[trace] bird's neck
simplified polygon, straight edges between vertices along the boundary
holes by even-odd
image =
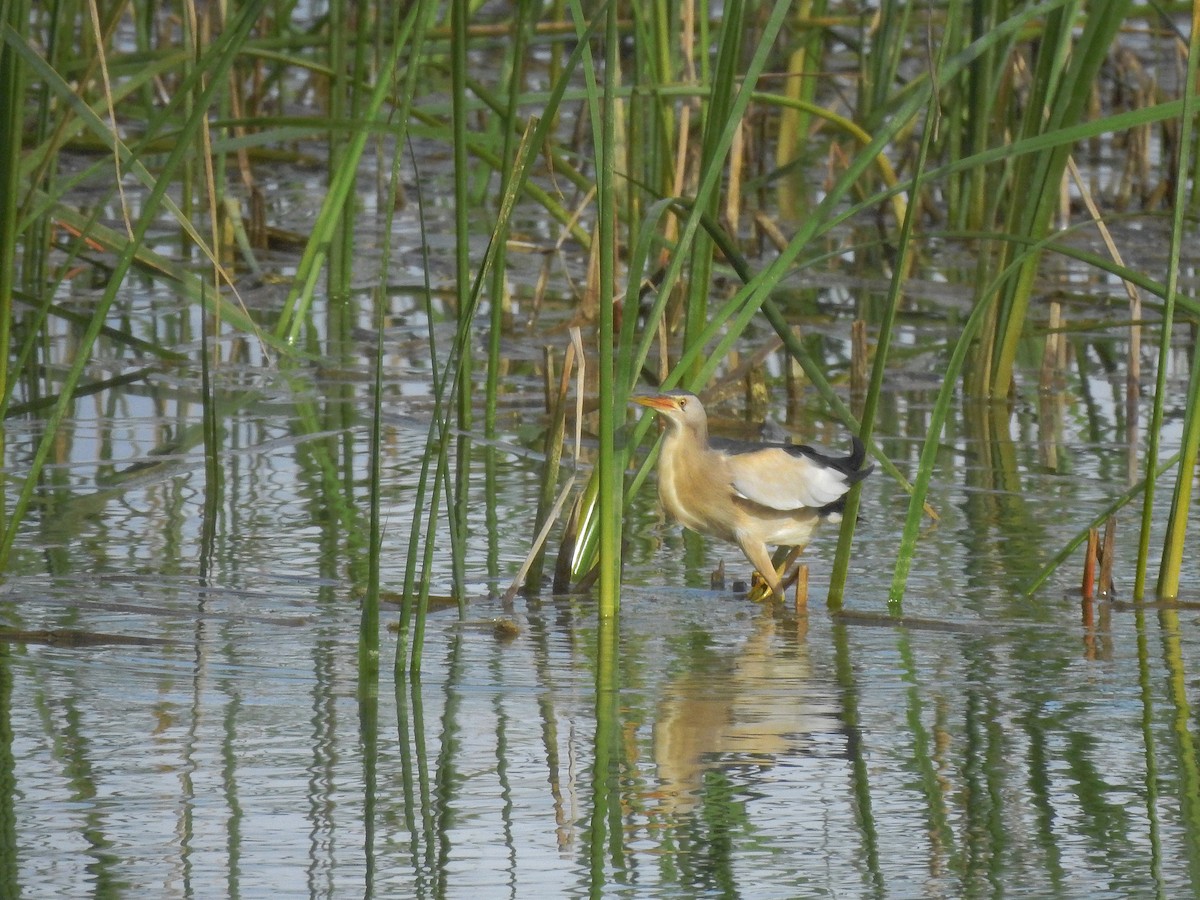
[[[667,436],[670,443],[681,449],[686,447],[692,450],[706,451],[708,447],[708,441],[706,424],[696,427],[678,426],[671,429]]]
[[[681,425],[673,429],[673,436],[678,442],[706,450],[708,449],[708,426],[707,421],[697,425]]]

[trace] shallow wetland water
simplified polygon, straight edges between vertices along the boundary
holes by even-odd
[[[1042,569],[1130,484],[1129,446],[1141,461],[1157,347],[1143,350],[1136,435],[1125,407],[1128,302],[1117,280],[1063,256],[1047,257],[1017,360],[1012,400],[999,409],[959,394],[949,416],[928,499],[940,518],[924,521],[899,619],[887,605],[909,495],[881,466],[864,485],[843,612],[825,606],[837,529],[827,528],[808,550],[809,604],[754,605],[732,587],[750,573],[740,553],[665,523],[650,481],[625,509],[623,594],[616,632],[599,628],[595,592],[502,597],[531,548],[543,461],[545,348],[562,364],[589,257],[540,206],[523,203],[514,214],[496,432],[486,437],[481,366],[471,372],[475,423],[461,436],[470,482],[463,610],[444,600],[454,584],[447,529],[433,534],[432,591],[420,678],[394,677],[397,633],[385,629],[378,682],[360,678],[360,606],[368,558],[367,488],[376,322],[383,321],[382,584],[392,594],[404,585],[417,482],[433,412],[430,340],[443,354],[455,335],[452,155],[428,115],[413,145],[423,171],[400,170],[410,196],[385,234],[372,170],[386,153],[363,163],[348,293],[317,297],[300,330],[307,355],[285,360],[237,329],[222,330],[213,393],[219,414],[220,492],[205,479],[199,305],[138,270],[109,313],[122,332],[183,353],[186,362],[165,363],[102,334],[85,376],[111,386],[75,400],[22,525],[0,592],[0,897],[747,897],[1180,897],[1200,894],[1200,765],[1195,702],[1200,666],[1200,568],[1194,507],[1180,603],[1130,604],[1138,501],[1118,514],[1114,601],[1081,599],[1082,550],[1031,591]],[[912,478],[948,358],[975,298],[976,243],[924,236],[907,281],[873,436],[882,454]],[[865,318],[873,340],[888,290],[889,243],[872,211],[814,238],[803,269],[772,295],[842,399],[850,396],[851,321]],[[848,432],[772,343],[776,336],[758,316],[721,369],[710,406],[716,431],[757,430],[762,387],[771,417],[800,441],[844,450]],[[305,237],[328,183],[302,164],[256,164],[270,222]],[[299,245],[260,256],[281,281],[239,273],[240,298],[252,315],[274,323],[297,265]],[[1127,265],[1162,277],[1170,224],[1151,215],[1113,222]],[[1162,458],[1178,450],[1195,336],[1180,326],[1170,353]],[[45,422],[24,382],[26,411],[4,422],[3,473],[16,485],[27,472]],[[94,310],[108,270],[90,263],[63,280],[54,301],[70,311]],[[60,378],[74,359],[80,330],[56,313],[45,324],[44,371]],[[177,225],[163,224],[146,243],[174,260],[182,242]],[[493,208],[471,225],[473,264],[483,256]],[[469,351],[482,360],[490,335],[484,303]],[[760,382],[728,377],[761,350]],[[1103,256],[1101,240],[1082,226],[1066,238]],[[392,249],[387,289],[373,292],[384,245]],[[64,178],[95,161],[83,153],[60,158]],[[596,423],[588,419],[579,473],[590,465]],[[1192,262],[1180,269],[1182,293],[1200,294]],[[837,155],[830,150],[811,182],[824,188]],[[713,300],[736,280],[718,260]],[[1115,163],[1100,154],[1093,177],[1112,180]],[[712,588],[710,575],[723,561],[728,587]],[[1171,498],[1165,478],[1158,493],[1160,523]],[[583,319],[584,344],[595,348],[595,323]],[[100,218],[119,231],[115,200]],[[324,143],[295,143],[320,159]]]
[[[80,405],[37,517],[19,544],[22,570],[3,585],[5,627],[25,632],[3,646],[3,704],[13,755],[1,761],[8,832],[2,876],[29,895],[315,896],[366,891],[382,896],[965,896],[1182,896],[1200,875],[1200,800],[1190,705],[1200,609],[1081,603],[1072,563],[1031,596],[1024,592],[1041,565],[1103,506],[1124,470],[1124,449],[1112,441],[1121,380],[1102,371],[1086,338],[1070,345],[1082,359],[1046,394],[1031,375],[1005,435],[983,445],[959,422],[948,436],[930,499],[942,518],[923,533],[900,624],[887,621],[886,599],[905,494],[880,472],[867,481],[843,617],[826,612],[824,588],[836,535],[831,528],[810,548],[811,599],[807,610],[759,606],[707,582],[722,559],[730,579],[747,575],[740,554],[666,524],[649,489],[629,509],[616,697],[596,696],[597,621],[589,595],[498,600],[527,551],[539,473],[536,359],[542,338],[566,339],[547,325],[516,342],[498,441],[473,445],[473,479],[494,472],[494,504],[475,499],[466,616],[449,607],[430,612],[422,678],[397,684],[389,674],[395,636],[389,631],[378,695],[360,696],[357,674],[358,603],[351,575],[363,541],[325,462],[344,453],[352,480],[366,470],[362,404],[367,347],[347,353],[345,367],[284,374],[246,364],[221,375],[242,402],[228,421],[227,483],[220,532],[201,579],[202,454],[194,445],[154,457],[189,422],[191,373],[171,371]],[[411,492],[428,413],[419,360],[402,354],[425,321],[397,297],[383,481],[388,499],[384,585],[401,583]],[[923,374],[950,326],[927,314],[905,329],[917,351],[890,391],[882,446],[904,469],[921,435],[930,392]],[[821,329],[831,367],[845,354],[839,310],[847,294],[834,286],[821,292]],[[800,438],[838,445],[844,434],[812,403],[797,421]],[[149,294],[130,306],[153,330],[170,299]],[[325,426],[309,434],[298,408],[321,397]],[[18,466],[23,439],[12,434],[9,466]],[[61,632],[90,635],[84,646],[68,645]],[[740,404],[718,406],[727,426]]]

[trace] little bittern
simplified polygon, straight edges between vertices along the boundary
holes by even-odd
[[[848,490],[872,472],[874,466],[864,466],[865,446],[852,435],[852,453],[844,457],[828,457],[807,446],[787,444],[760,444],[709,438],[706,413],[698,397],[685,391],[671,391],[659,394],[634,397],[633,401],[661,413],[667,425],[658,467],[660,500],[669,514],[689,529],[737,544],[777,597],[782,597],[782,580],[773,567],[767,544],[804,549],[822,519],[839,520]]]

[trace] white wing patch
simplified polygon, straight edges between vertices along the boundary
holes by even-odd
[[[727,460],[732,477],[731,486],[739,497],[768,508],[779,510],[792,510],[804,507],[820,508],[836,501],[849,490],[844,474],[834,469],[823,466],[807,457],[794,455],[780,448],[765,448],[753,452],[728,456]]]

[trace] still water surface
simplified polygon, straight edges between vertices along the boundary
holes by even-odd
[[[1024,592],[1039,567],[1115,495],[1126,477],[1119,419],[1121,378],[1094,365],[1100,345],[1084,334],[1070,344],[1078,364],[1045,391],[1029,367],[1005,434],[974,438],[968,402],[950,424],[930,499],[942,517],[923,531],[900,626],[870,617],[884,613],[906,494],[879,471],[867,482],[849,582],[849,619],[832,619],[822,603],[835,535],[825,534],[811,547],[812,599],[808,612],[766,609],[706,585],[718,561],[745,578],[741,555],[663,522],[651,490],[629,508],[626,581],[617,646],[616,696],[596,695],[600,634],[591,597],[497,600],[529,548],[540,465],[540,342],[567,340],[552,320],[513,344],[498,440],[474,445],[472,483],[496,485],[492,498],[472,492],[468,609],[431,614],[421,680],[393,680],[394,635],[387,636],[379,691],[359,692],[357,588],[362,576],[364,483],[370,342],[352,346],[330,367],[282,374],[243,346],[243,364],[225,366],[225,483],[215,546],[201,579],[202,451],[188,429],[199,417],[193,370],[167,370],[122,390],[81,401],[0,596],[6,628],[83,632],[91,644],[65,647],[25,633],[0,654],[0,719],[9,738],[0,761],[0,876],[5,896],[317,897],[738,896],[746,897],[1187,896],[1200,886],[1200,781],[1193,710],[1200,610],[1081,605],[1076,560],[1032,596]],[[399,586],[428,409],[425,321],[414,303],[397,296],[388,341],[389,424],[384,453],[385,585]],[[954,327],[933,315],[901,327],[915,350],[890,378],[879,435],[885,452],[908,472],[923,439],[934,371]],[[831,287],[814,322],[830,368],[846,359],[845,323],[821,318],[850,301]],[[844,434],[810,398],[794,423],[799,438],[843,446]],[[10,423],[8,468],[19,473],[39,424],[34,418]],[[176,300],[150,294],[129,304],[152,334]],[[1118,548],[1118,594],[1127,596],[1133,527],[1125,524]],[[450,558],[440,550],[434,564],[445,591]],[[736,402],[715,407],[716,425],[738,414]],[[1185,352],[1171,371],[1176,391],[1187,373]],[[1194,555],[1185,565],[1185,586],[1200,578]],[[1169,419],[1165,452],[1178,442],[1178,421]]]
[[[1035,430],[1012,441],[1022,491],[980,490],[979,448],[957,440],[933,498],[943,517],[924,537],[901,627],[861,615],[883,613],[903,494],[878,475],[868,483],[846,618],[831,618],[821,601],[834,538],[827,534],[811,551],[813,601],[806,612],[758,607],[728,592],[701,588],[718,558],[742,575],[739,555],[665,526],[648,491],[633,510],[615,699],[595,693],[599,632],[591,598],[519,599],[511,610],[486,595],[490,567],[510,577],[530,538],[502,527],[493,560],[472,565],[481,590],[462,621],[453,609],[432,614],[420,682],[393,681],[389,636],[379,690],[360,696],[357,672],[358,607],[346,580],[330,576],[344,550],[314,512],[318,490],[302,477],[304,440],[277,418],[245,413],[238,511],[206,586],[193,574],[198,471],[183,464],[124,491],[97,516],[85,491],[57,498],[60,518],[26,543],[42,542],[47,571],[10,578],[1,595],[9,627],[84,631],[100,643],[72,648],[29,640],[5,645],[0,701],[12,756],[0,760],[6,833],[2,894],[32,896],[582,896],[904,897],[1017,896],[1188,896],[1200,881],[1200,808],[1192,710],[1200,610],[1083,606],[1064,578],[1028,598],[1017,588],[1107,495],[1098,475],[1115,448],[1087,447],[1066,416],[1071,465],[1047,470]],[[522,521],[536,480],[524,455],[501,454],[502,521]],[[398,498],[413,465],[403,424],[388,451]],[[402,561],[392,556],[384,581],[402,578]]]

